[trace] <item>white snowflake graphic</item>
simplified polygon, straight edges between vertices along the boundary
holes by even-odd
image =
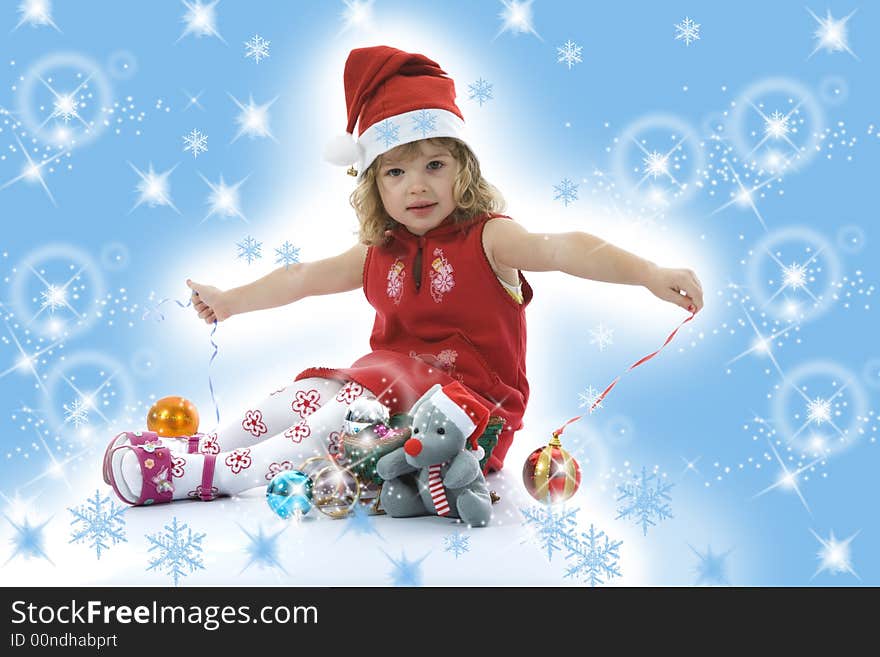
[[[101,558],[101,550],[108,550],[107,539],[114,544],[128,541],[125,537],[125,521],[122,516],[128,507],[121,507],[111,502],[109,496],[102,497],[97,489],[94,497],[87,499],[88,503],[75,508],[67,507],[74,517],[70,524],[80,526],[73,531],[70,543],[90,541],[90,547],[96,549],[97,559]]]
[[[79,428],[84,425],[89,423],[88,412],[89,405],[78,398],[74,400],[71,404],[64,404],[63,407],[65,414],[65,424],[72,423],[75,428]]]
[[[242,242],[236,243],[239,250],[238,258],[246,260],[248,264],[262,257],[261,250],[263,244],[250,236],[246,236]]]
[[[493,85],[487,81],[480,78],[477,82],[470,84],[468,88],[470,93],[469,99],[473,100],[476,99],[479,103],[481,107],[484,102],[493,99],[492,91]]]
[[[791,130],[791,126],[789,125],[790,117],[781,113],[776,109],[769,117],[765,117],[765,123],[764,130],[766,135],[775,139],[780,139],[785,137]]]
[[[185,146],[184,151],[191,151],[194,158],[197,158],[199,154],[208,150],[207,145],[208,136],[195,129],[183,137]]]
[[[617,486],[619,494],[616,501],[620,503],[616,519],[627,518],[636,518],[636,524],[641,524],[645,536],[649,525],[657,526],[652,517],[658,521],[668,518],[672,518],[669,491],[674,484],[663,484],[655,472],[648,476],[644,466],[640,477],[636,477],[630,482]]]
[[[67,295],[66,286],[57,286],[53,284],[48,284],[44,290],[40,292],[41,298],[41,310],[49,308],[50,313],[54,313],[55,309],[63,306],[67,306]]]
[[[590,330],[590,344],[597,344],[600,351],[604,351],[607,346],[613,344],[613,329],[606,328],[601,322],[598,327]]]
[[[275,249],[276,257],[275,264],[283,264],[287,268],[290,264],[294,264],[299,262],[300,249],[286,241],[282,246]]]
[[[53,104],[53,111],[51,116],[61,118],[65,123],[69,123],[72,118],[79,118],[77,107],[79,103],[73,94],[57,94]]]
[[[643,171],[654,179],[662,175],[668,175],[669,171],[668,155],[662,154],[656,151],[652,151],[642,160],[645,167]]]
[[[582,49],[583,48],[569,40],[562,46],[557,48],[557,53],[558,55],[557,62],[567,64],[569,71],[574,64],[583,62],[581,55]]]
[[[469,552],[469,536],[463,534],[459,532],[454,534],[444,537],[444,551],[453,553],[456,559],[462,554]]]
[[[685,19],[674,26],[676,30],[675,40],[683,40],[688,47],[693,42],[700,39],[700,24],[697,24],[687,16]]]
[[[809,422],[813,422],[817,425],[820,425],[824,422],[829,422],[831,419],[831,401],[818,397],[807,402],[807,417]]]
[[[579,407],[585,407],[589,408],[589,413],[592,414],[596,410],[603,408],[602,403],[600,400],[601,393],[595,389],[590,385],[586,390],[578,395],[579,401]]]
[[[269,46],[271,42],[262,38],[261,36],[255,34],[250,40],[244,43],[246,50],[245,58],[254,58],[255,63],[259,64],[261,60],[269,57]]]
[[[180,578],[199,569],[204,569],[201,554],[203,550],[201,542],[206,533],[194,534],[186,523],[178,524],[177,518],[173,516],[172,525],[165,525],[165,532],[145,536],[150,544],[148,552],[157,551],[157,556],[151,559],[150,564],[145,570],[159,569],[163,570],[173,578],[176,587]]]
[[[520,510],[525,519],[522,525],[533,528],[534,532],[534,538],[547,553],[548,560],[552,561],[553,551],[560,551],[564,548],[570,549],[577,541],[574,531],[578,509],[562,510],[554,511],[553,506],[547,505]]]
[[[377,141],[382,141],[387,148],[399,141],[399,127],[391,121],[387,119],[377,126]]]
[[[583,540],[575,542],[566,558],[574,557],[575,562],[565,573],[566,577],[578,575],[588,580],[592,587],[604,583],[603,577],[611,578],[621,576],[618,563],[619,555],[618,551],[623,541],[610,541],[609,537],[602,531],[596,533],[595,528],[591,523],[589,533],[582,531]],[[604,537],[604,546],[600,541]]]
[[[554,185],[554,200],[559,200],[561,199],[566,206],[571,202],[572,202],[578,199],[577,192],[578,185],[569,180],[570,179],[564,178],[559,185]]]
[[[422,110],[412,117],[413,123],[414,123],[413,128],[421,133],[423,138],[427,137],[428,133],[436,132],[437,128],[436,124],[437,118],[436,113],[425,110]]]

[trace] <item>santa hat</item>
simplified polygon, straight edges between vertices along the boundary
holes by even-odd
[[[351,50],[344,68],[344,84],[348,119],[346,133],[330,141],[325,147],[324,160],[342,166],[355,165],[349,172],[354,175],[362,174],[378,156],[400,145],[427,138],[452,137],[463,140],[464,124],[463,115],[456,105],[454,82],[434,61],[422,55],[404,52],[388,46],[377,46]],[[354,132],[357,125],[357,138]]]
[[[481,403],[459,382],[454,382],[443,387],[431,396],[430,400],[448,419],[453,424],[461,431],[470,442],[472,450],[482,451],[477,441],[486,429],[489,421],[489,410]]]

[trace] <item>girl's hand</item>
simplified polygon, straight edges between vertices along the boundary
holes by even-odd
[[[677,269],[657,267],[645,286],[650,291],[659,298],[682,307],[691,312],[695,313],[703,308],[703,293],[701,285],[695,273],[688,269]]]
[[[193,306],[199,317],[209,324],[223,321],[236,313],[232,310],[228,292],[219,289],[213,286],[200,284],[187,279],[186,284],[192,291],[192,300]]]

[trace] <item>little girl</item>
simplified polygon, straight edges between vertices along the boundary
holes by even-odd
[[[207,323],[221,322],[236,314],[288,304],[306,297],[362,289],[376,313],[370,344],[372,351],[347,368],[311,367],[215,433],[182,441],[159,440],[152,434],[122,434],[111,441],[105,461],[105,476],[123,500],[133,504],[148,504],[189,497],[206,500],[268,483],[280,470],[296,469],[308,456],[338,453],[339,434],[348,405],[358,398],[378,398],[392,414],[404,412],[433,385],[460,382],[489,412],[505,421],[485,470],[500,470],[525,411],[530,389],[526,377],[526,308],[533,294],[521,271],[560,271],[580,278],[644,286],[658,297],[697,313],[703,305],[701,285],[691,270],[662,268],[586,233],[532,234],[501,213],[504,199],[482,176],[478,160],[463,138],[464,120],[455,102],[454,83],[435,62],[423,56],[381,46],[353,50],[346,61],[344,77],[349,133],[327,149],[326,158],[360,176],[350,199],[360,223],[359,243],[334,258],[280,268],[247,285],[225,291],[188,280],[196,313]]]

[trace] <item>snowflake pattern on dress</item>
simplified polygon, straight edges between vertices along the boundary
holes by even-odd
[[[350,404],[364,393],[364,387],[353,381],[349,381],[341,388],[335,399],[339,402]]]
[[[296,425],[288,429],[284,432],[284,436],[288,438],[293,442],[298,444],[304,439],[311,435],[311,430],[306,420],[303,420]]]
[[[186,460],[180,456],[172,456],[172,465],[171,474],[173,477],[180,478],[184,476]]]
[[[399,257],[392,265],[388,273],[387,280],[387,295],[397,306],[400,303],[403,290],[403,285],[406,275],[404,263]]]
[[[430,286],[431,296],[436,303],[441,303],[443,299],[444,294],[450,291],[454,288],[455,284],[453,273],[454,269],[445,256],[441,248],[436,248],[433,253],[435,258],[431,264],[430,279],[431,283]]]
[[[220,448],[217,435],[216,433],[211,433],[204,437],[203,438],[199,447],[199,452],[202,454],[217,454],[220,452]]]
[[[242,470],[250,467],[252,463],[252,459],[250,455],[250,448],[239,448],[234,450],[231,454],[226,457],[225,463],[231,470],[233,474],[239,474]]]
[[[300,415],[301,418],[305,418],[317,411],[320,406],[320,394],[315,388],[307,391],[296,391],[295,399],[292,403],[292,410]]]
[[[291,461],[286,460],[279,463],[275,462],[271,463],[265,476],[265,480],[271,480],[278,474],[283,471],[289,471],[294,469],[293,465]]]
[[[242,422],[243,429],[247,431],[255,437],[258,437],[268,432],[267,426],[265,424],[262,420],[263,418],[261,410],[248,410],[245,414],[245,418]]]

